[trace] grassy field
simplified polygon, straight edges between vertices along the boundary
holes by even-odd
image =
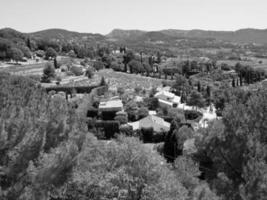
[[[0,72],[8,72],[12,74],[23,75],[27,76],[28,75],[42,75],[43,69],[45,65],[46,62],[42,62],[44,63],[35,64],[25,65],[17,65],[6,67],[0,68]]]
[[[121,87],[127,90],[128,89],[133,89],[137,87],[140,87],[144,89],[149,90],[153,88],[153,87],[157,87],[161,85],[162,84],[162,80],[144,76],[133,74],[128,74],[120,72],[115,72],[112,70],[101,70],[95,74],[95,78],[97,79],[101,79],[99,78],[104,77],[106,81],[109,85],[110,90],[114,90],[120,87]]]

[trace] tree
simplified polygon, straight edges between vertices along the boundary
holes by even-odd
[[[149,112],[149,111],[146,107],[142,107],[138,109],[138,113],[139,119],[141,119],[148,116]]]
[[[125,111],[128,115],[129,122],[130,121],[136,121],[138,109],[138,107],[137,103],[133,101],[129,101],[125,106]]]
[[[135,60],[131,60],[128,64],[128,65],[130,69],[130,73],[139,73],[144,71],[144,68],[141,62]]]
[[[50,47],[46,50],[45,54],[45,58],[47,59],[54,58],[57,56],[57,52],[51,47]]]
[[[201,85],[199,81],[198,80],[197,88],[198,92],[201,92]]]
[[[55,57],[53,61],[54,63],[54,67],[55,69],[59,68],[56,57]]]
[[[48,83],[52,81],[50,80],[55,77],[55,70],[54,66],[50,63],[46,63],[46,64],[43,70],[43,75],[41,81],[44,82]]]
[[[21,60],[22,60],[23,56],[23,53],[20,49],[16,48],[14,48],[14,47],[10,49],[8,53],[10,58],[16,61],[16,63]]]
[[[107,84],[104,77],[103,76],[101,77],[100,86],[106,86]]]
[[[64,196],[70,199],[89,199],[93,200],[104,199],[120,199],[135,200],[139,199],[156,200],[168,199],[169,200],[184,200],[188,198],[188,192],[175,176],[175,173],[170,170],[162,157],[152,152],[145,149],[138,139],[123,137],[119,137],[118,140],[113,140],[108,144],[103,146],[102,144],[93,139],[87,139],[84,146],[84,150],[78,158],[78,164],[73,173],[73,177],[65,189],[65,193]]]
[[[226,199],[246,199],[250,200],[255,199],[265,199],[267,186],[266,181],[267,170],[266,155],[266,143],[267,139],[266,134],[267,128],[266,124],[267,108],[267,93],[263,90],[259,90],[249,98],[244,98],[245,93],[243,90],[243,95],[237,94],[235,96],[229,103],[227,107],[225,108],[222,121],[211,124],[208,129],[204,129],[202,135],[204,136],[196,143],[199,151],[203,155],[205,154],[212,161],[211,172],[221,172],[224,178],[217,179],[220,177],[215,174],[209,177],[210,183],[216,187],[218,194],[223,196]]]
[[[30,38],[27,38],[27,46],[30,50],[32,47]]]
[[[201,108],[203,108],[205,105],[205,101],[201,93],[194,91],[190,94],[190,95],[188,99],[187,104],[190,106]]]
[[[127,72],[127,66],[130,61],[134,59],[134,55],[132,51],[128,51],[123,57],[124,71]]]
[[[176,75],[176,79],[174,85],[172,87],[175,91],[176,94],[180,96],[183,95],[187,96],[190,87],[187,80],[184,76],[180,75]]]
[[[90,80],[94,75],[94,71],[92,67],[88,67],[86,70],[85,74]]]
[[[156,110],[159,106],[159,102],[157,98],[153,97],[148,97],[150,98],[146,98],[145,97],[144,102],[146,106],[149,110]]]
[[[94,68],[98,71],[105,68],[105,67],[104,63],[100,61],[96,61],[95,63],[94,61],[93,68]]]
[[[122,87],[118,87],[117,89],[117,93],[121,96],[125,93],[125,89]]]
[[[236,86],[235,81],[235,79],[233,79],[232,82],[232,87],[235,87]]]
[[[71,107],[68,107],[68,103],[63,96],[49,96],[33,81],[24,77],[5,75],[1,74],[0,85],[1,85],[0,98],[0,131],[1,139],[0,162],[0,199],[6,200],[25,199],[50,199],[51,191],[59,189],[67,182],[76,161],[76,157],[81,149],[85,134],[85,128],[82,122]],[[5,137],[8,135],[13,137]]]
[[[115,116],[114,120],[119,121],[121,125],[124,124],[126,124],[128,121],[128,117],[127,113],[123,112],[119,112],[117,113],[116,114],[116,118]]]

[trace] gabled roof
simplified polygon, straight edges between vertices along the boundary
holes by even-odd
[[[170,123],[169,123],[165,121],[161,118],[154,115],[150,115],[146,117],[140,120],[140,121],[129,123],[127,123],[133,127],[133,130],[137,130],[143,128],[148,128],[152,127],[153,128],[155,132],[160,132],[165,131],[165,132],[169,131],[170,127]]]
[[[163,119],[154,115],[150,115],[140,120],[139,123],[140,128],[146,128],[153,127],[154,131],[158,132],[163,131],[169,131],[170,127],[170,123],[167,122]]]

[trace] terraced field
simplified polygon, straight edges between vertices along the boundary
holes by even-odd
[[[2,71],[8,72],[12,74],[23,75],[23,76],[32,75],[41,75],[43,71],[44,65],[45,67],[46,62],[43,62],[38,64],[22,65],[17,65],[1,68],[0,67],[0,72],[4,72]]]
[[[162,84],[162,80],[154,78],[148,77],[143,76],[134,74],[130,74],[119,72],[115,72],[112,70],[111,70],[105,69],[107,70],[102,70],[98,72],[95,74],[95,78],[100,80],[101,77],[104,77],[106,81],[109,85],[109,88],[112,90],[121,87],[125,89],[133,89],[137,87],[140,87],[144,89],[149,90],[153,88],[153,87],[157,87],[161,85]]]

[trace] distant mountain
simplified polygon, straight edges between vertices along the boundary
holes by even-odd
[[[140,36],[141,36],[146,33],[146,31],[138,30],[125,30],[119,29],[115,29],[113,30],[107,35],[105,35],[109,38],[122,40],[135,39],[139,37]]]
[[[43,30],[38,32],[30,33],[29,34],[30,36],[35,38],[38,39],[46,39],[59,41],[63,42],[80,41],[78,40],[82,41],[89,40],[102,41],[106,39],[104,35],[98,34],[86,33],[82,33],[71,31],[66,30],[62,29],[46,29],[48,30]]]
[[[267,44],[267,29],[242,29],[235,31],[210,31],[194,29],[195,30],[185,30],[169,29],[158,31],[149,32],[137,30],[127,30],[116,29],[106,36],[118,40],[138,40],[146,37],[146,34],[150,34],[153,33],[153,38],[156,39],[155,36],[157,36],[157,40],[166,40],[168,36],[174,38],[198,38],[213,39],[232,42],[239,43],[252,43]]]

